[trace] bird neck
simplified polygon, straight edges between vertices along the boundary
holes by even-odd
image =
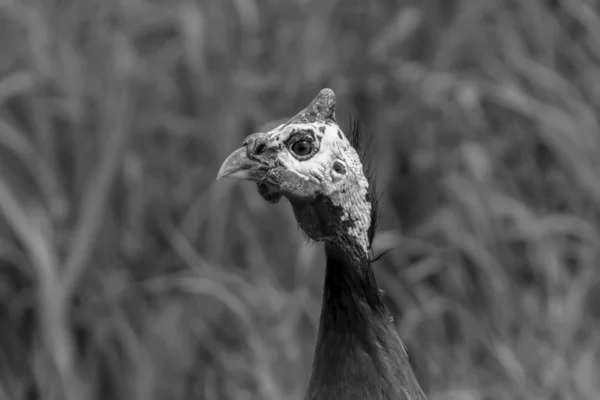
[[[387,313],[369,261],[359,245],[350,248],[346,244],[326,243],[327,265],[319,330],[313,365],[313,369],[306,398],[307,400],[368,398],[373,400],[384,399],[424,399],[421,389],[415,379],[404,348]]]
[[[332,318],[331,322],[344,322],[342,318],[357,318],[366,314],[371,314],[375,316],[384,316],[386,312],[381,293],[377,285],[368,255],[359,244],[353,244],[352,239],[340,234],[339,241],[326,243],[326,265],[322,312],[325,312],[325,316]]]

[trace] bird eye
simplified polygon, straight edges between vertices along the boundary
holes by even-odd
[[[313,147],[311,142],[304,140],[300,140],[296,142],[291,146],[291,149],[296,155],[301,156],[307,156],[307,155],[311,154],[312,150]]]

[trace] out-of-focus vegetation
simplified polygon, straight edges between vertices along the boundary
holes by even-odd
[[[254,185],[214,180],[219,164],[245,137],[270,121],[295,114],[323,87],[332,87],[338,95],[338,117],[345,127],[348,110],[358,115],[367,134],[375,136],[374,156],[382,198],[379,242],[401,243],[375,264],[377,276],[419,376],[431,399],[600,399],[600,291],[598,265],[600,218],[600,11],[597,2],[582,0],[346,0],[0,0],[0,399],[46,399],[301,399],[309,376],[319,312],[323,269],[322,248],[305,243],[287,204],[269,205],[257,195]]]

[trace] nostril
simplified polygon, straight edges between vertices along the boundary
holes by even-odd
[[[257,137],[257,133],[249,136],[244,140],[243,145],[246,146],[248,156],[258,156],[266,152],[267,148],[267,145],[264,139],[260,137]]]
[[[256,138],[254,134],[250,135],[248,135],[243,141],[242,145],[251,148],[253,147],[254,143],[256,140]]]

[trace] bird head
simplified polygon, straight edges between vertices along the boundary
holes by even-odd
[[[359,155],[337,123],[335,117],[336,99],[332,89],[323,89],[310,104],[287,122],[267,132],[255,133],[245,139],[241,147],[228,156],[219,170],[217,180],[224,177],[256,181],[260,195],[272,204],[285,197],[291,202],[299,226],[313,240],[327,242],[347,242],[366,252],[370,250],[374,226],[373,200]]]

